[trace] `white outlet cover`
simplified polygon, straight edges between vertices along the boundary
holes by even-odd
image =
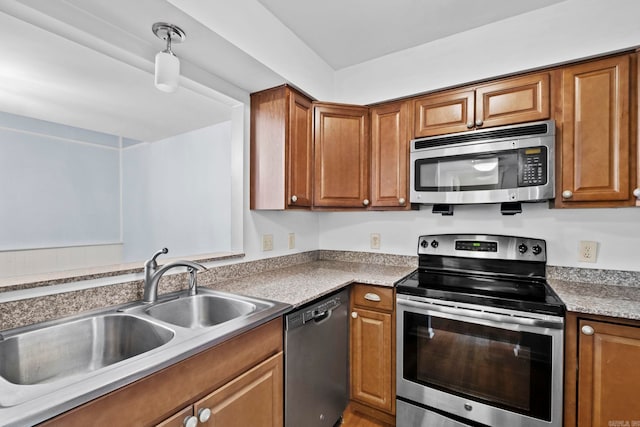
[[[371,249],[380,249],[380,246],[381,238],[379,233],[372,233],[370,236],[370,245]]]
[[[578,256],[578,262],[596,263],[597,259],[598,241],[580,241]]]
[[[294,249],[295,247],[295,233],[289,233],[288,236],[288,248],[290,249]]]
[[[273,250],[273,235],[271,234],[266,234],[262,236],[262,250],[265,251],[269,251]]]

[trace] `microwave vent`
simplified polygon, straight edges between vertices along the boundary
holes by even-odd
[[[544,135],[549,132],[548,123],[537,123],[537,124],[482,131],[474,131],[457,134],[453,134],[446,136],[425,138],[414,141],[415,150],[455,144],[477,141],[483,141],[507,138],[513,138],[525,136],[529,137],[537,135]]]

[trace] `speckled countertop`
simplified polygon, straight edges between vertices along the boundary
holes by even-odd
[[[582,269],[563,267],[551,267],[547,266],[547,281],[565,304],[568,311],[579,313],[591,314],[621,318],[640,320],[640,272],[590,269]]]
[[[415,270],[416,266],[398,266],[329,260],[316,261],[270,271],[250,276],[213,283],[207,287],[218,290],[288,303],[295,307],[300,306],[315,299],[354,282],[391,287],[398,280]]]

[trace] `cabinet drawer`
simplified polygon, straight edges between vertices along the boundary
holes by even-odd
[[[386,287],[360,284],[356,284],[353,289],[352,297],[353,299],[353,304],[359,306],[388,311],[393,311],[394,307],[394,295],[392,287]]]

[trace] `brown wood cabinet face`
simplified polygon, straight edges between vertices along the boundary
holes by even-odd
[[[475,113],[476,126],[484,128],[546,119],[550,118],[550,96],[549,73],[529,75],[492,83],[476,88]]]
[[[617,422],[628,422],[630,426],[634,422],[640,422],[640,406],[638,399],[638,384],[640,384],[640,372],[638,365],[640,358],[640,328],[582,319],[579,323],[580,329],[593,328],[592,336],[579,332],[578,375],[578,412],[577,427],[596,427],[626,424],[611,424]]]
[[[288,86],[280,86],[275,88],[251,94],[250,179],[250,208],[271,210],[292,207],[310,207],[312,199],[312,144],[312,116],[311,101]],[[295,201],[291,200],[295,194]]]
[[[288,93],[289,101],[289,118],[287,122],[289,126],[287,144],[287,201],[288,207],[310,207],[312,203],[312,171],[313,165],[312,104],[309,99],[289,89]]]
[[[369,131],[368,108],[362,107],[319,103],[314,105],[314,206],[325,207],[363,208],[369,205]]]
[[[409,102],[400,102],[377,107],[370,108],[371,124],[371,207],[397,207],[406,208],[410,207],[408,200],[408,173],[409,151]]]
[[[186,408],[167,419],[160,423],[155,426],[157,427],[184,427],[186,419],[193,415],[193,406],[188,406],[190,407]]]
[[[361,284],[353,284],[350,301],[352,313],[350,325],[350,380],[352,407],[356,410],[387,424],[395,425],[395,301],[393,288]]]
[[[630,101],[630,56],[624,56],[589,62],[564,68],[562,72],[562,126],[560,176],[558,177],[556,203],[556,207],[587,206],[624,206],[632,204],[630,186],[630,166],[631,154],[629,117]]]
[[[546,119],[550,118],[550,78],[547,72],[496,81],[476,87],[447,91],[424,96],[414,100],[414,137],[423,137],[464,131],[495,126],[499,126]]]
[[[413,101],[414,109],[414,127],[413,131],[414,137],[423,137],[464,131],[468,130],[474,126],[474,98],[475,94],[473,90],[467,89],[442,92],[418,98]]]
[[[200,400],[194,406],[195,414],[199,414],[201,409],[207,408],[211,410],[211,415],[208,421],[199,423],[198,426],[253,427],[281,427],[283,423],[283,353],[281,352]]]
[[[359,308],[354,308],[353,312],[358,315],[351,318],[351,395],[353,399],[386,411],[391,412],[393,408],[392,381],[391,340],[392,314]]]

